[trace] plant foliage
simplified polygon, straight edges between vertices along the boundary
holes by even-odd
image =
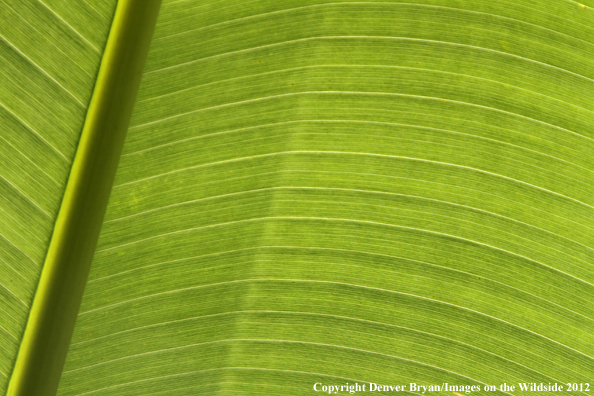
[[[594,368],[594,187],[594,66],[594,5],[564,0],[481,0],[357,1],[291,0],[176,0],[163,2],[59,389],[58,395],[312,395],[314,383],[442,384],[479,385],[526,382],[589,382]],[[4,123],[0,149],[9,160],[2,170],[0,265],[3,301],[0,311],[0,390],[9,376],[74,150],[105,38],[113,2],[88,1],[77,4],[56,1],[35,7],[20,3],[10,26],[1,25],[0,115]],[[35,29],[58,49],[16,39]],[[42,31],[31,18],[39,18],[58,33]],[[102,19],[90,17],[90,9],[103,12]]]

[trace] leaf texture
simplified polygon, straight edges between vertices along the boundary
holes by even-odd
[[[0,4],[0,119],[0,157],[2,161],[0,168],[0,393],[4,394],[22,336],[37,283],[82,127],[111,20],[115,1],[73,2],[47,0],[31,1],[2,0]]]
[[[588,382],[593,369],[594,269],[594,195],[592,191],[594,135],[593,7],[563,0],[523,1],[290,1],[177,0],[164,1],[61,384],[59,395],[311,395],[314,383],[442,384],[477,385],[523,382]]]

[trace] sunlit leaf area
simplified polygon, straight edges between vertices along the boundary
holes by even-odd
[[[476,395],[540,394],[500,390],[502,383],[589,383],[594,371],[594,12],[594,2],[503,0],[333,1],[315,0],[164,0],[162,5],[59,388],[59,396],[313,395],[322,385],[361,384],[408,385],[402,394],[420,394],[408,384],[481,386]],[[115,7],[116,0],[0,0],[0,394],[7,387],[82,127]],[[496,391],[484,392],[484,385],[497,385]],[[578,389],[565,394],[589,394]]]

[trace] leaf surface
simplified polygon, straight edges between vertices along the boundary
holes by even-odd
[[[594,87],[592,10],[570,1],[537,1],[330,2],[326,1],[172,1],[163,5],[63,377],[60,395],[312,394],[314,383],[343,383],[495,385],[523,382],[587,382],[594,368],[592,332],[594,309],[592,156]]]
[[[495,385],[523,382],[588,382],[593,371],[594,265],[593,127],[594,123],[594,15],[592,5],[563,0],[523,1],[452,0],[386,1],[257,0],[171,0],[163,3],[58,394],[63,395],[302,395],[314,393],[313,384],[372,383],[398,385],[418,384]],[[57,73],[55,79],[85,104],[77,80],[47,57],[44,67]],[[43,259],[43,246],[24,241],[23,245]],[[31,113],[30,124],[49,122],[44,113]],[[55,144],[70,147],[58,136]],[[500,390],[478,394],[506,394]]]

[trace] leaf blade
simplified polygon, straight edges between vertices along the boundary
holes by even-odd
[[[591,179],[592,122],[591,15],[570,2],[421,2],[262,2],[246,4],[184,1],[164,4],[109,207],[66,368],[61,394],[263,394],[309,394],[315,382],[438,383],[494,385],[524,381],[586,381],[593,364],[589,325],[592,320],[592,208]]]

